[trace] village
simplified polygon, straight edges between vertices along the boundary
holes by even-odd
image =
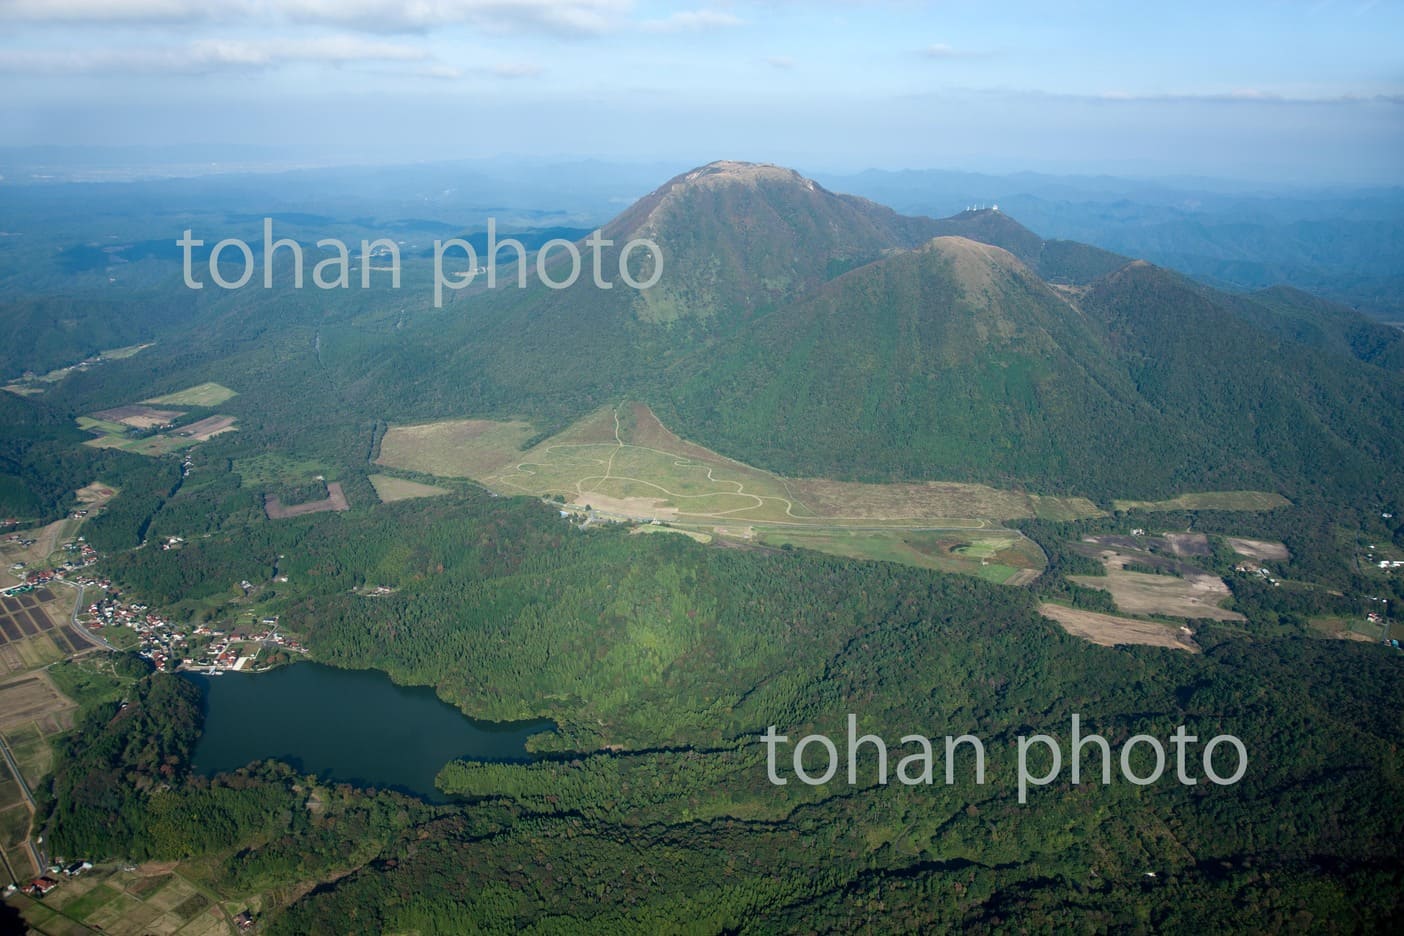
[[[301,654],[307,653],[301,642],[278,631],[278,617],[262,617],[256,626],[223,628],[217,625],[181,623],[140,603],[125,601],[109,579],[78,573],[97,563],[101,557],[81,536],[58,547],[63,558],[45,568],[30,568],[23,562],[14,562],[9,569],[22,582],[0,590],[0,597],[14,597],[57,582],[78,587],[81,596],[90,589],[101,591],[101,597],[74,611],[74,625],[84,628],[100,642],[114,649],[131,649],[150,660],[157,669],[168,671],[183,669],[215,674],[231,671],[260,671],[274,664],[257,665],[260,653],[267,648]],[[4,539],[5,544],[27,549],[36,541],[20,533],[13,533]],[[121,627],[134,632],[135,641],[102,633]],[[159,547],[167,552],[184,542],[181,537],[170,537]],[[254,587],[248,581],[240,584],[246,593]],[[87,513],[79,510],[75,518]]]
[[[143,604],[124,602],[114,593],[88,605],[85,624],[93,633],[108,628],[128,628],[135,632],[139,641],[136,651],[151,661],[158,669],[172,671],[179,669],[215,674],[231,671],[252,672],[268,669],[270,665],[259,667],[257,663],[260,652],[269,648],[302,654],[308,652],[299,641],[279,632],[277,617],[263,617],[256,628],[235,628],[228,631],[205,624],[192,625],[179,623]]]

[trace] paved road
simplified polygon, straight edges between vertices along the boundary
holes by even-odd
[[[84,587],[64,580],[55,579],[48,584],[56,584],[67,585],[77,590],[74,607],[70,619],[71,629],[95,647],[115,651],[119,650],[86,627],[78,624],[78,618],[83,606]]]
[[[0,752],[17,782],[31,816],[35,815],[37,806],[34,798],[7,743],[0,735]],[[36,875],[43,873],[45,866],[43,857],[37,849],[32,838],[33,828],[33,822],[31,817],[30,834],[26,836],[24,843],[29,854]]]

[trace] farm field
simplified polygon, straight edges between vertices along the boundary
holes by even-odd
[[[56,688],[44,671],[0,682],[0,739],[8,756],[0,764],[0,849],[4,856],[4,862],[15,875],[23,876],[43,871],[27,844],[32,831],[33,802],[27,792],[40,788],[43,780],[52,771],[54,755],[49,738],[73,728],[77,706]]]
[[[1322,633],[1335,638],[1374,643],[1382,639],[1384,632],[1384,625],[1367,621],[1361,618],[1348,618],[1337,616],[1321,616],[1310,619],[1310,624]]]
[[[1233,537],[1226,537],[1228,544],[1238,554],[1249,558],[1266,561],[1288,561],[1291,553],[1283,543]]]
[[[761,545],[803,548],[851,558],[894,562],[946,572],[970,574],[1001,584],[1021,584],[1032,580],[1044,568],[1044,558],[1037,546],[1016,532],[999,530],[961,532],[871,530],[850,529],[816,530],[776,527],[757,532],[756,538]]]
[[[186,415],[186,410],[159,409],[151,404],[209,408],[216,406],[238,394],[218,384],[208,383],[142,402],[106,408],[76,418],[77,427],[94,436],[83,444],[98,448],[115,448],[147,456],[158,456],[182,450],[221,433],[236,430],[237,417],[220,414],[211,415],[184,426],[150,435],[132,435],[133,431],[144,432],[164,427]]]
[[[149,435],[144,438],[131,438],[125,435],[125,428],[120,432],[115,432],[99,422],[79,417],[79,428],[91,432],[101,432],[101,434],[87,440],[83,445],[89,445],[96,449],[121,449],[127,452],[150,456],[165,455],[185,449],[205,440],[188,435],[172,434]]]
[[[126,871],[110,865],[100,865],[76,878],[63,880],[60,886],[40,901],[17,895],[10,902],[21,911],[27,923],[41,933],[99,932],[135,936],[212,936],[236,932],[228,911],[168,864],[148,864]]]
[[[438,476],[471,478],[498,493],[553,497],[597,519],[670,523],[692,531],[742,539],[761,545],[809,548],[831,554],[975,573],[996,581],[1028,581],[1044,567],[1043,553],[1016,532],[999,528],[999,521],[1036,516],[1033,498],[980,485],[946,483],[868,484],[811,479],[787,479],[728,458],[675,435],[644,405],[637,403],[602,409],[525,451],[519,447],[535,435],[527,423],[463,420],[390,428],[381,443],[379,464]],[[1096,506],[1058,498],[1058,509],[1088,515]],[[923,531],[972,531],[953,536],[925,536]]]
[[[1038,608],[1040,614],[1055,621],[1070,634],[1103,646],[1113,646],[1133,644],[1156,646],[1198,652],[1190,634],[1174,626],[1158,622],[1121,617],[1043,602]]]
[[[349,510],[350,506],[339,482],[327,482],[328,497],[322,500],[288,506],[284,506],[276,495],[265,495],[265,512],[270,519],[282,519],[320,512]]]
[[[1254,491],[1221,491],[1183,494],[1171,499],[1158,501],[1114,500],[1114,508],[1119,511],[1140,510],[1149,511],[1206,510],[1229,511],[1265,511],[1291,505],[1289,500],[1275,493]]]
[[[43,672],[10,679],[0,684],[0,735],[4,736],[23,766],[24,760],[19,749],[23,744],[22,733],[33,729],[45,737],[71,727],[75,705],[59,691]]]
[[[229,416],[214,415],[174,430],[176,436],[188,437],[198,441],[204,441],[223,432],[232,431],[237,418]]]
[[[390,427],[381,443],[379,464],[436,476],[479,479],[494,472],[522,453],[521,447],[535,435],[533,428],[526,422],[498,422],[471,419],[444,421],[418,425]]]
[[[1106,516],[1106,512],[1097,507],[1093,502],[1086,498],[1032,494],[1028,496],[1032,504],[1034,514],[1038,519],[1059,522],[1064,522]]]
[[[206,382],[180,391],[143,401],[148,404],[196,407],[215,407],[238,395],[235,391],[214,382]]]
[[[1118,609],[1124,613],[1149,615],[1154,614],[1187,618],[1203,618],[1227,621],[1247,620],[1240,614],[1221,607],[1220,603],[1231,595],[1228,586],[1218,577],[1205,572],[1185,573],[1180,576],[1129,571],[1109,563],[1106,576],[1069,576],[1069,580],[1085,587],[1098,588],[1110,593]]]
[[[69,622],[72,596],[69,592],[59,596],[45,586],[33,591],[0,598],[0,679],[42,667],[87,648],[91,645],[73,630]],[[0,726],[7,709],[0,707]]]
[[[1128,536],[1116,534],[1088,535],[1078,547],[1078,551],[1098,559],[1115,559],[1122,564],[1133,561],[1173,570],[1181,567],[1180,559],[1211,556],[1212,552],[1207,536],[1200,533],[1166,533],[1162,534]]]
[[[176,410],[164,410],[140,404],[132,404],[93,413],[90,418],[100,424],[118,424],[139,429],[149,429],[165,425],[184,415],[184,411]]]
[[[398,478],[383,474],[370,475],[368,479],[374,487],[378,497],[384,503],[390,503],[402,500],[443,495],[449,493],[448,489]]]
[[[1068,576],[1071,582],[1109,592],[1119,610],[1131,614],[1242,621],[1244,616],[1219,606],[1231,593],[1224,580],[1185,560],[1211,555],[1211,546],[1203,534],[1167,533],[1160,535],[1142,535],[1126,536],[1114,534],[1090,536],[1073,545],[1074,551],[1100,561],[1106,569],[1105,576]]]

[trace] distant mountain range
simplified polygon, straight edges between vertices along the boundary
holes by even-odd
[[[1151,181],[1089,176],[1055,176],[1033,173],[998,175],[937,170],[871,171],[848,175],[823,175],[821,180],[835,190],[865,195],[906,213],[942,215],[974,203],[997,204],[1044,235],[1093,243],[1183,272],[1209,284],[1236,291],[1250,291],[1274,285],[1289,285],[1342,301],[1370,315],[1397,323],[1404,322],[1404,188],[1261,187],[1247,181],[1235,184],[1194,178]]]

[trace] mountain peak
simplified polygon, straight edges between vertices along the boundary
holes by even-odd
[[[707,185],[740,183],[753,185],[763,181],[797,184],[812,192],[819,188],[816,183],[792,169],[769,163],[755,163],[727,160],[717,160],[676,177],[664,186],[665,189],[683,185],[707,186]]]
[[[978,258],[993,264],[1010,268],[1025,268],[1023,262],[1011,252],[999,246],[976,240],[964,236],[947,234],[937,236],[920,246],[920,250],[939,251],[953,258]]]
[[[793,191],[827,195],[832,194],[794,170],[770,163],[757,163],[729,160],[717,160],[676,176],[655,189],[614,220],[605,230],[610,236],[625,235],[643,231],[650,235],[656,231],[658,218],[670,205],[689,196],[704,193],[715,193],[729,189],[754,190],[765,184],[769,186],[793,187]]]
[[[741,316],[812,289],[836,275],[897,250],[914,248],[938,232],[929,219],[906,218],[867,200],[830,191],[792,169],[772,164],[722,160],[704,165],[670,179],[605,226],[605,235],[618,243],[639,237],[652,239],[666,255],[669,271],[662,284],[635,298],[637,316],[648,321]]]

